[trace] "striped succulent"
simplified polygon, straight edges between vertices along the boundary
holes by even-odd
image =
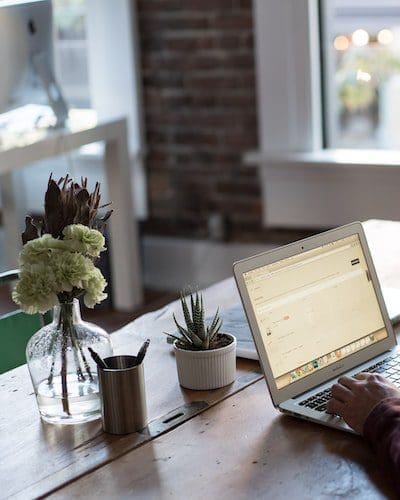
[[[177,340],[178,347],[193,350],[206,350],[218,347],[219,331],[222,324],[218,309],[209,325],[205,325],[205,319],[203,297],[197,291],[195,295],[190,294],[190,310],[186,298],[182,293],[180,298],[186,327],[180,325],[173,314],[173,318],[178,330],[180,336],[166,333],[170,339]]]

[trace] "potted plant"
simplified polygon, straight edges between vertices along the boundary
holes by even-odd
[[[232,334],[219,332],[222,324],[218,309],[211,321],[206,326],[203,299],[199,292],[194,295],[190,293],[190,311],[185,297],[181,293],[181,303],[186,327],[180,325],[173,314],[174,321],[178,329],[177,335],[164,332],[173,340],[179,382],[184,388],[199,390],[208,390],[222,387],[231,383],[235,380],[236,370],[236,339]]]

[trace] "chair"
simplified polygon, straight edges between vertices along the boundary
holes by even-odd
[[[33,334],[43,326],[51,321],[51,313],[30,315],[19,310],[0,315],[0,374],[26,363],[25,351],[28,341]],[[13,270],[0,273],[0,286],[10,284],[18,278],[18,270]]]

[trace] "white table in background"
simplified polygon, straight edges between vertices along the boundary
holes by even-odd
[[[18,254],[21,244],[20,226],[25,214],[22,213],[21,192],[14,184],[12,172],[30,163],[63,154],[88,144],[100,141],[105,142],[105,167],[109,198],[112,203],[114,212],[108,224],[110,233],[111,247],[111,270],[113,293],[113,304],[117,310],[130,310],[142,303],[142,282],[136,219],[134,215],[131,188],[130,165],[127,141],[127,127],[125,118],[121,118],[96,122],[93,118],[93,114],[78,110],[70,114],[70,122],[67,128],[59,129],[36,129],[24,134],[2,134],[0,146],[0,185],[3,209],[3,224],[5,232],[5,241],[6,263],[9,268],[16,267]]]

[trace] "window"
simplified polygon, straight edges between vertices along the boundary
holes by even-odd
[[[90,101],[88,71],[87,42],[85,17],[86,15],[86,0],[53,0],[54,48],[55,70],[57,79],[62,89],[65,98],[69,106],[75,108],[90,107]]]
[[[372,100],[369,111],[359,109],[348,117],[348,125],[342,127],[335,92],[335,65],[343,60],[338,53],[326,50],[326,41],[334,42],[336,35],[350,36],[358,27],[368,32],[372,42],[382,29],[390,29],[396,41],[395,29],[400,23],[396,13],[400,7],[398,0],[342,0],[341,5],[349,14],[351,5],[362,6],[362,13],[373,12],[369,17],[374,28],[364,22],[356,27],[343,27],[335,34],[334,27],[345,18],[335,14],[336,0],[254,0],[255,46],[259,128],[259,150],[245,155],[244,162],[259,165],[263,200],[264,225],[271,227],[325,228],[370,218],[399,219],[400,214],[397,201],[400,182],[400,155],[392,149],[400,149],[400,132],[397,127],[400,105],[400,91],[390,93],[380,89]],[[391,64],[390,75],[385,73],[385,80],[380,87],[393,85],[400,76]],[[366,82],[369,73],[375,79],[376,74],[363,68],[358,77]],[[377,149],[374,153],[364,148],[390,148],[387,144],[390,139],[392,150]],[[361,15],[359,11],[349,18],[360,22]],[[374,106],[378,110],[388,107],[386,115],[373,110]],[[353,142],[346,138],[345,131],[353,133]],[[322,38],[320,31],[325,22],[325,29]],[[391,20],[391,24],[384,23],[382,18]],[[363,134],[354,135],[361,128]]]
[[[378,148],[395,149],[400,147],[400,3],[396,0],[322,0],[322,21],[325,94],[325,117],[327,125],[327,146],[334,148]]]

